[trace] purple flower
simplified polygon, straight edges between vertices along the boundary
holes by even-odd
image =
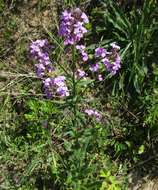
[[[117,53],[117,55],[113,63],[112,64],[112,75],[115,75],[120,68],[121,68],[121,64],[119,63],[121,63],[121,59],[119,55]]]
[[[81,56],[82,54],[82,59],[84,62],[88,61],[88,57],[89,58],[87,53],[86,52],[82,52]]]
[[[81,16],[81,18],[82,18],[84,23],[89,23],[89,20],[86,14],[83,12]]]
[[[85,71],[78,69],[77,70],[77,77],[80,78],[84,78],[86,75]]]
[[[103,81],[103,77],[100,73],[98,76],[98,80],[101,81]]]
[[[55,78],[54,79],[53,81],[54,85],[55,85],[59,87],[64,86],[65,86],[65,76],[59,76]]]
[[[41,54],[42,56],[44,52],[45,53],[49,51],[51,46],[49,45],[48,40],[44,39],[45,40],[37,40],[32,42],[30,46],[30,52],[33,57],[35,56],[40,57],[41,57]]]
[[[111,63],[109,59],[106,57],[103,59],[102,60],[102,61],[108,71],[110,71],[111,67]]]
[[[90,66],[90,70],[93,72],[97,72],[99,69],[99,63],[95,63],[97,64],[94,64]]]
[[[88,116],[93,117],[98,121],[100,121],[102,119],[102,115],[97,111],[92,109],[85,109],[84,111]]]
[[[109,44],[112,46],[112,50],[109,52],[106,51],[106,49],[100,47],[95,49],[95,57],[97,58],[101,58],[100,62],[101,61],[104,64],[107,71],[111,73],[111,75],[115,75],[117,72],[121,67],[121,59],[117,51],[121,48],[115,43],[111,43],[113,44]],[[90,68],[91,71],[95,71],[97,69],[95,66]],[[100,78],[98,74],[98,80],[102,81],[103,80],[101,76]]]
[[[95,111],[94,112],[94,116],[95,116],[97,121],[100,121],[102,118],[102,116],[99,112]]]
[[[44,86],[44,90],[46,95],[48,98],[53,98],[51,97],[57,96],[64,97],[69,96],[69,92],[65,82],[65,77],[63,76],[59,76],[55,78],[48,78],[43,81]]]
[[[83,45],[76,45],[76,49],[80,51],[80,52],[84,51],[86,47]]]
[[[96,58],[100,57],[104,58],[105,57],[107,53],[106,49],[99,47],[100,48],[96,48],[95,51],[95,56]]]
[[[53,70],[54,72],[54,67],[53,67],[50,65],[46,65],[46,66],[40,63],[39,64],[35,64],[36,69],[36,73],[39,78],[42,78],[48,73],[46,72],[51,73]]]
[[[55,96],[66,97],[64,96],[69,96],[69,92],[65,82],[65,76],[58,76],[54,78],[46,78],[47,74],[48,74],[55,70],[51,63],[49,56],[48,51],[50,48],[50,47],[47,40],[37,40],[33,42],[32,42],[30,46],[30,53],[33,58],[38,61],[38,64],[35,64],[37,76],[41,78],[43,82],[44,93],[46,94],[47,98],[51,98]],[[70,15],[66,12],[64,12],[64,16],[68,18],[66,19],[69,19]]]
[[[35,65],[36,69],[36,73],[38,77],[43,77],[46,73],[46,71],[50,72],[50,70],[53,70],[51,64],[51,63],[48,52],[50,50],[50,46],[48,42],[48,40],[44,40],[46,39],[42,40],[38,40],[34,41],[30,44],[30,53],[33,58],[37,61],[38,61],[38,64]]]
[[[89,22],[88,18],[85,13],[84,13],[78,8],[77,8],[73,10],[66,10],[62,13],[61,18],[59,30],[59,35],[63,37],[64,37],[64,44],[67,45],[71,44],[69,45],[75,44],[75,43],[80,41],[80,40],[86,32],[87,34],[87,29],[83,25]]]
[[[37,40],[33,43],[35,44],[42,48],[43,47],[47,46],[48,44],[48,40],[44,39],[42,40]]]
[[[76,45],[76,49],[79,50],[80,53],[82,57],[82,59],[85,63],[89,58],[88,55],[85,51],[85,48],[87,48],[83,45]]]
[[[45,66],[42,64],[35,64],[36,69],[36,73],[38,77],[43,77],[45,73]]]
[[[56,91],[57,93],[60,97],[64,97],[69,96],[69,92],[67,86],[61,86],[59,87],[58,87]]]
[[[110,44],[111,47],[116,50],[120,50],[120,46],[117,45],[116,42],[114,42]]]
[[[46,65],[52,64],[51,63],[48,53],[44,53],[40,52],[38,55],[38,61],[43,64]]]
[[[87,115],[88,113],[88,116],[92,116],[94,113],[95,112],[91,109],[87,109],[84,111]]]
[[[105,66],[107,71],[111,73],[113,75],[115,75],[117,72],[121,67],[121,59],[119,55],[117,54],[113,55],[112,53],[111,57],[111,61],[110,58],[105,58],[102,60]]]
[[[53,84],[53,78],[45,78],[47,79],[43,80],[44,91],[47,97],[48,98],[52,98],[53,96],[52,88]]]
[[[45,87],[51,87],[53,83],[53,78],[46,78],[43,82]]]
[[[69,96],[69,92],[65,82],[65,78],[66,80],[65,76],[59,76],[55,78],[54,78],[53,82],[53,86],[54,84],[56,89],[57,94],[61,97],[64,97]]]
[[[33,56],[37,55],[41,52],[40,47],[32,43],[30,46],[30,52]]]
[[[61,17],[62,20],[69,21],[71,19],[73,19],[72,15],[70,14],[72,13],[66,10],[64,10]]]
[[[47,65],[46,68],[48,72],[49,73],[53,72],[55,69],[52,65]]]

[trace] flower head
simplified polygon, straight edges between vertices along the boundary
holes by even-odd
[[[87,29],[83,25],[89,22],[88,18],[85,13],[84,13],[78,8],[77,8],[73,10],[66,10],[62,13],[61,18],[61,20],[59,30],[59,35],[63,37],[64,37],[64,44],[67,45],[71,44],[69,45],[75,44],[75,43],[80,41],[80,40],[86,32],[87,34]]]
[[[52,66],[51,67],[51,62],[49,56],[50,44],[49,46],[48,40],[44,40],[46,39],[42,40],[38,40],[34,41],[30,44],[30,53],[33,58],[39,63],[37,64],[35,64],[36,69],[36,73],[38,77],[43,77],[46,73],[46,71],[50,72],[50,70],[54,70]]]
[[[101,57],[104,58],[105,57],[107,53],[106,49],[99,47],[100,48],[96,48],[95,51],[95,55],[96,59],[97,57]]]
[[[95,49],[95,55],[93,55],[97,58],[100,58],[101,64],[102,62],[105,66],[105,69],[109,72],[110,72],[111,75],[115,75],[117,72],[121,67],[121,59],[119,55],[118,51],[120,48],[115,42],[110,44],[112,48],[110,52],[107,52],[106,49],[105,49],[101,47]],[[94,65],[90,67],[90,70],[94,72],[95,71],[97,71],[98,67],[97,65]],[[103,80],[101,76],[102,75],[98,75],[98,80],[101,81]]]

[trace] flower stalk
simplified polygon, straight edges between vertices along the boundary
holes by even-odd
[[[76,103],[77,97],[76,99],[77,95],[76,83],[77,85],[76,80],[76,61],[75,57],[76,51],[75,45],[73,45],[72,48],[72,70],[73,74],[72,78],[73,90],[72,94],[73,98],[73,115],[74,117],[73,122],[73,126],[76,127],[77,122],[76,124],[77,119],[76,121],[77,110],[76,106],[77,102]]]

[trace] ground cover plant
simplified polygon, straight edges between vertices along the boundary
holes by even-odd
[[[0,180],[0,189],[49,189],[78,190],[83,189],[92,190],[119,190],[130,189],[128,173],[138,173],[141,177],[151,173],[156,176],[157,160],[157,81],[157,61],[156,57],[158,50],[157,41],[158,24],[157,15],[157,4],[155,0],[129,3],[121,1],[77,1],[72,0],[58,2],[54,1],[50,2],[46,0],[21,2],[16,1],[0,1],[0,10],[2,23],[0,40],[0,64],[1,70],[0,74],[1,82],[0,98],[1,104],[0,109],[1,113],[0,120],[1,145],[0,164],[1,171]],[[19,15],[23,15],[24,10],[25,25],[18,19]],[[37,19],[30,20],[29,14]],[[27,30],[23,29],[27,26]],[[22,32],[19,28],[23,28]]]

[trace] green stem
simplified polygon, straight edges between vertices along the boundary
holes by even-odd
[[[75,50],[75,46],[73,46],[72,49],[72,56],[73,54],[72,62],[72,66],[73,76],[72,80],[73,84],[73,113],[74,117],[73,122],[74,127],[76,127],[76,120],[77,122],[76,117],[77,113],[76,106],[76,81],[75,76],[76,70],[75,53],[76,53]]]

